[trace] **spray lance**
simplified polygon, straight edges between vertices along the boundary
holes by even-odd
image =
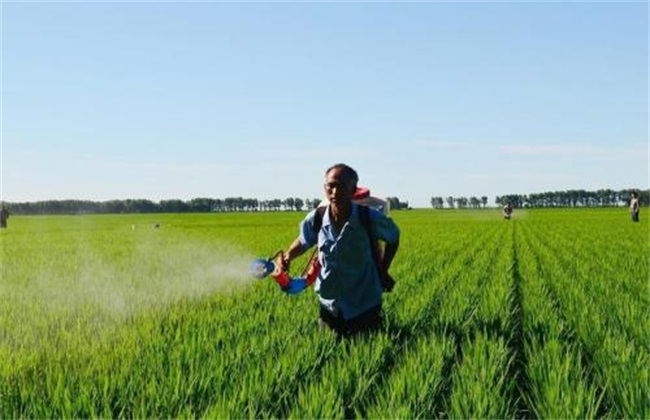
[[[291,277],[287,270],[283,268],[282,260],[284,259],[284,254],[281,250],[268,259],[257,259],[252,262],[250,269],[252,275],[258,279],[263,279],[269,276],[278,284],[283,292],[291,295],[298,294],[313,284],[317,277],[320,270],[320,262],[314,252],[302,274],[300,277]]]

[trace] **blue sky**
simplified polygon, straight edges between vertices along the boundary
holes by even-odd
[[[649,188],[648,64],[648,4],[644,2],[611,3],[599,2],[355,2],[2,2],[2,120],[1,199],[11,202],[57,199],[189,199],[197,197],[322,198],[323,172],[332,163],[346,162],[358,170],[361,183],[378,196],[396,196],[416,207],[428,207],[431,196],[488,196],[491,205],[497,195],[570,189]]]

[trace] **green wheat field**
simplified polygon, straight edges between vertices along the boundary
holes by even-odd
[[[402,232],[401,247],[391,270],[398,284],[385,298],[386,325],[381,333],[345,341],[317,328],[317,297],[311,289],[297,296],[285,296],[272,280],[255,280],[248,274],[251,261],[287,247],[296,235],[304,213],[279,213],[35,216],[14,215],[0,234],[0,418],[599,418],[650,418],[650,213],[643,209],[640,223],[632,223],[625,208],[612,209],[518,210],[511,221],[502,220],[499,210],[416,210],[391,213]],[[292,274],[297,275],[306,261],[306,256],[293,263]]]

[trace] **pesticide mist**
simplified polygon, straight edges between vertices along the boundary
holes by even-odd
[[[254,282],[249,273],[249,265],[253,257],[239,246],[229,243],[226,239],[185,235],[182,230],[165,232],[165,226],[154,229],[148,225],[130,225],[109,229],[94,225],[29,235],[25,233],[8,232],[2,239],[2,286],[0,293],[4,319],[0,324],[0,341],[12,348],[38,347],[45,336],[60,335],[95,337],[106,329],[151,310],[159,310],[183,300],[204,298],[217,293],[229,293]]]
[[[248,271],[251,257],[244,254],[237,248],[224,243],[213,244],[209,246],[189,242],[185,243],[167,243],[151,237],[137,243],[133,253],[124,263],[117,264],[80,250],[79,273],[73,280],[72,287],[65,291],[66,306],[93,305],[109,315],[132,315],[152,307],[158,307],[186,298],[199,298],[210,294],[227,291],[243,286],[251,281]],[[49,300],[52,287],[44,290],[43,299]]]

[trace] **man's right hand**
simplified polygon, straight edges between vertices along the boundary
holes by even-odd
[[[290,261],[289,257],[285,254],[280,256],[279,261],[281,267],[283,271],[288,272],[289,272],[290,268]]]

